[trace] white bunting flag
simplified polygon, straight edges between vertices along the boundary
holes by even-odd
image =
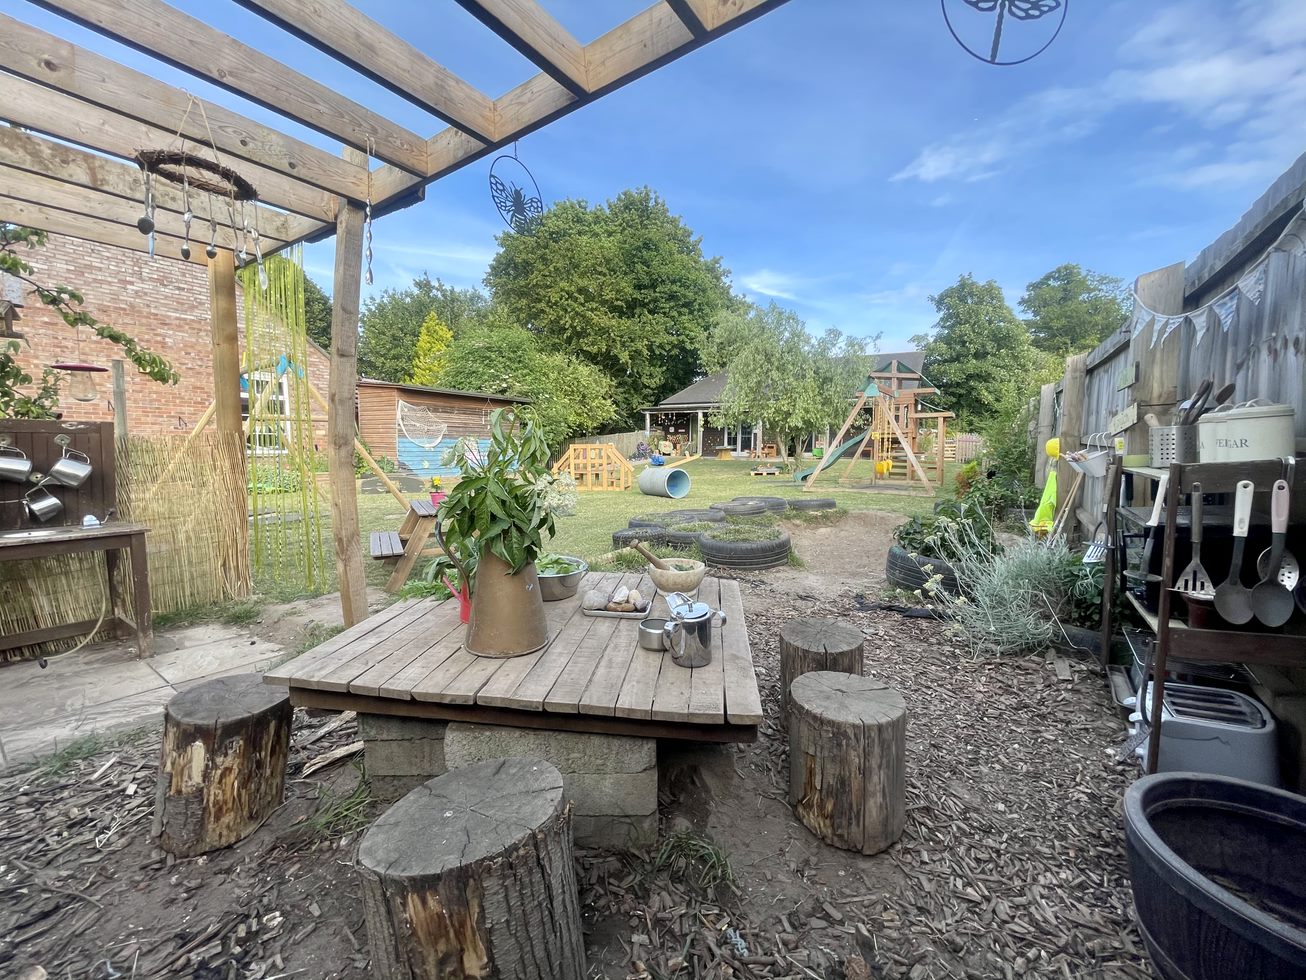
[[[1259,303],[1264,292],[1266,277],[1266,267],[1263,261],[1242,278],[1237,285],[1239,291],[1253,303]]]
[[[1236,321],[1239,297],[1239,291],[1235,289],[1223,297],[1215,301],[1211,307],[1219,320],[1223,332],[1228,332]]]

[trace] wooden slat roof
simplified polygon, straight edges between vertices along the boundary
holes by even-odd
[[[140,199],[140,177],[129,162],[138,150],[172,146],[180,134],[193,143],[207,141],[259,190],[258,222],[268,250],[332,235],[341,201],[362,202],[370,189],[376,215],[421,201],[425,186],[779,6],[786,0],[662,0],[584,45],[534,0],[453,0],[541,70],[497,98],[488,96],[418,49],[419,38],[402,38],[344,0],[237,0],[246,8],[449,124],[438,133],[418,133],[341,94],[330,78],[310,78],[258,49],[268,34],[237,39],[159,0],[32,0],[39,6],[239,96],[379,162],[370,172],[358,156],[338,155],[206,100],[207,127],[194,111],[187,91],[0,13],[0,120],[26,131],[0,129],[0,218],[108,244],[134,246],[130,204]],[[159,208],[179,215],[176,195],[160,194]],[[172,235],[180,221],[166,215],[159,233]],[[175,255],[175,242],[165,238],[160,253]]]

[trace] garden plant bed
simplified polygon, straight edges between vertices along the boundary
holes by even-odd
[[[688,843],[708,838],[729,863],[736,881],[710,892],[694,873],[654,867],[656,855],[578,854],[578,875],[590,966],[589,977],[914,978],[1072,977],[1132,980],[1148,976],[1132,921],[1119,800],[1135,769],[1109,753],[1122,735],[1099,675],[1077,662],[1067,683],[1041,657],[971,660],[938,622],[906,619],[875,608],[883,587],[877,567],[890,538],[894,514],[852,514],[839,526],[794,527],[794,546],[820,563],[740,576],[766,716],[758,742],[713,751],[711,763],[696,771],[668,764],[660,796],[662,839]],[[126,977],[139,950],[137,977],[232,976],[370,977],[360,891],[351,863],[361,830],[381,809],[356,794],[360,773],[349,760],[304,777],[304,762],[358,738],[351,721],[324,733],[332,718],[298,714],[285,804],[247,841],[204,858],[173,862],[148,840],[158,735],[102,747],[58,773],[13,774],[0,779],[0,888],[0,976],[37,962],[54,977],[101,980],[105,958]],[[799,824],[786,804],[787,738],[777,725],[778,631],[786,621],[806,614],[841,617],[866,633],[866,672],[901,691],[908,705],[907,822],[904,838],[880,856],[863,857],[824,846]],[[847,964],[861,924],[875,936],[869,975]]]

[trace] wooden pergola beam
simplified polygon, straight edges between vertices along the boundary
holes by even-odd
[[[105,220],[32,203],[0,195],[0,222],[35,228],[51,233],[144,253],[148,251],[148,242],[137,230]],[[201,265],[206,263],[204,248],[194,249],[189,262]],[[180,260],[173,247],[166,256],[156,250],[162,257]],[[180,240],[167,239],[175,244]]]
[[[119,224],[141,236],[141,241],[147,243],[147,237],[138,231],[137,224],[144,212],[142,203],[41,175],[0,166],[0,188],[9,197]],[[157,208],[154,216],[156,237],[177,239],[166,245],[160,243],[156,250],[179,253],[180,243],[184,240],[185,230],[181,212]],[[209,221],[197,219],[191,223],[191,248],[202,252],[208,244],[211,231]],[[216,243],[223,248],[234,249],[239,245],[235,234],[224,221],[218,221]],[[284,246],[286,241],[263,239],[262,248],[267,251]],[[255,254],[252,240],[245,245],[250,255]]]
[[[343,0],[317,0],[309,5],[298,0],[236,0],[241,4],[315,47],[455,127],[484,142],[491,142],[494,131],[493,103],[490,98]]]
[[[589,90],[585,52],[581,45],[568,31],[534,0],[456,0],[460,5],[570,93],[583,98]]]
[[[192,104],[191,94],[0,13],[0,67],[26,79],[200,143],[211,143],[219,153],[275,170],[331,193],[363,199],[367,188],[367,170],[212,103]]]
[[[426,142],[420,136],[251,47],[158,0],[33,0],[36,4],[62,16],[297,121],[318,132],[415,174],[426,175]]]
[[[687,29],[696,37],[704,36],[712,29],[711,21],[715,12],[711,0],[666,0],[667,5],[672,9]]]
[[[55,180],[94,192],[134,202],[138,211],[143,211],[143,183],[141,170],[134,165],[103,157],[11,127],[0,127],[0,166],[33,175],[52,176]],[[315,228],[315,222],[255,205],[253,209],[261,237],[279,245],[294,241]],[[165,181],[156,181],[154,187],[155,204],[159,209],[180,215],[185,212],[186,202],[181,189]],[[207,240],[210,202],[207,195],[198,194],[191,197],[190,206],[195,216],[194,229]],[[214,215],[222,224],[230,220],[221,202],[214,202]],[[10,175],[5,181],[18,180],[20,176]],[[97,215],[99,210],[93,209],[87,213]],[[19,197],[29,197],[25,194],[13,194]]]
[[[57,139],[66,140],[99,152],[130,160],[140,148],[165,148],[173,142],[174,134],[26,80],[0,73],[0,119]],[[241,173],[255,185],[263,202],[320,221],[333,221],[337,207],[336,196],[275,171],[252,164],[240,166]]]

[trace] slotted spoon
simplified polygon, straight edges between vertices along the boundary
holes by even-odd
[[[1214,597],[1214,587],[1209,575],[1201,563],[1201,552],[1203,509],[1202,491],[1200,483],[1194,483],[1192,487],[1191,504],[1191,527],[1192,559],[1180,574],[1177,583],[1178,590],[1186,594],[1203,597]]]

